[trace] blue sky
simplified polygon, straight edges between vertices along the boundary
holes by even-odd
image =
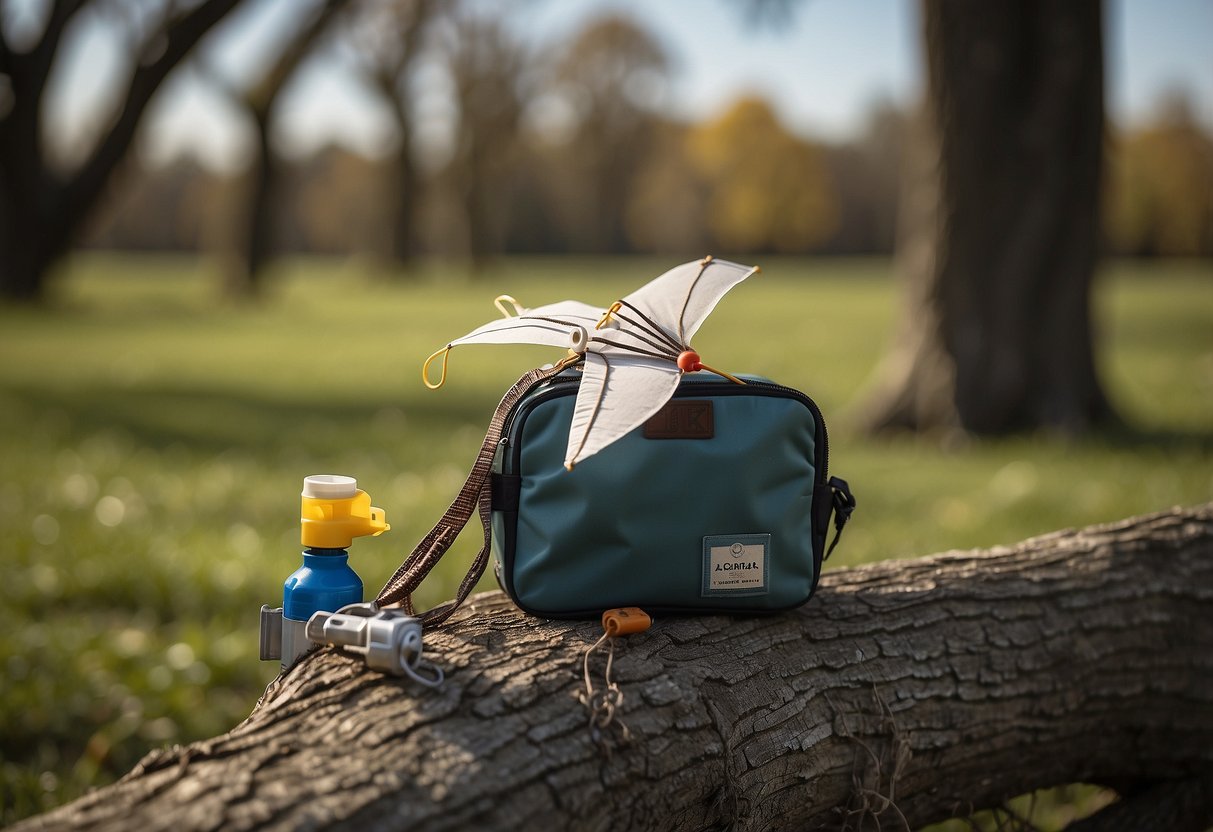
[[[702,118],[718,112],[740,95],[758,93],[771,100],[789,126],[806,135],[838,140],[858,131],[872,102],[884,96],[906,104],[915,98],[921,79],[917,4],[908,0],[801,0],[788,23],[777,28],[747,25],[744,0],[526,0],[506,5],[511,26],[536,50],[553,50],[587,21],[610,10],[628,14],[649,29],[670,54],[674,74],[663,107],[686,118]],[[1203,122],[1213,123],[1213,0],[1107,0],[1106,44],[1109,112],[1119,122],[1138,123],[1148,118],[1160,92],[1180,85],[1191,91]],[[396,142],[387,114],[338,49],[323,50],[303,68],[285,98],[277,138],[288,152],[306,152],[334,140],[371,154],[386,152]],[[139,145],[156,160],[188,151],[219,167],[237,168],[250,142],[249,128],[240,115],[197,71],[184,71],[167,83],[151,110]],[[72,51],[49,100],[49,128],[67,146],[87,135],[99,121],[122,61],[103,17],[86,19],[66,45]],[[302,6],[301,0],[259,0],[224,24],[204,54],[209,63],[237,83],[254,73],[283,27]],[[432,73],[424,84],[429,143],[440,147],[450,124],[440,73]],[[37,8],[39,0],[8,0],[5,27],[12,29],[14,10]]]

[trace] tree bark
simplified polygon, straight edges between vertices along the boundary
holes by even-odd
[[[1213,767],[1213,503],[1076,531],[1059,532],[1015,545],[827,572],[815,599],[796,612],[771,617],[673,617],[619,641],[613,672],[625,696],[620,715],[632,737],[625,745],[616,727],[607,750],[593,743],[579,694],[583,653],[601,631],[595,623],[546,622],[521,614],[499,592],[477,596],[445,626],[426,635],[427,651],[448,671],[445,685],[434,691],[369,671],[357,659],[329,649],[313,653],[272,684],[250,718],[225,736],[151,754],[124,780],[14,829],[272,829],[348,827],[362,829],[826,829],[909,828],[988,807],[1037,788],[1077,781],[1114,784],[1130,798],[1104,811],[1147,810],[1134,828],[1202,828],[1212,822],[1206,785]],[[1133,790],[1161,783],[1163,799],[1134,801]]]
[[[882,386],[871,405],[869,428],[958,428],[983,435],[1041,428],[1074,435],[1116,420],[1097,377],[1090,309],[1090,292],[1097,252],[1104,117],[1101,0],[1060,3],[1020,2],[968,3],[963,0],[927,0],[923,3],[927,57],[927,102],[908,156],[896,269],[906,285],[901,336],[883,370]]]

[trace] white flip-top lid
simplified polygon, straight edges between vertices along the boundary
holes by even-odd
[[[353,497],[357,494],[357,481],[354,477],[326,474],[305,476],[302,496],[310,498],[333,499],[343,499]]]

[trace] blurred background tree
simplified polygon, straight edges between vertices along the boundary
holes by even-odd
[[[813,249],[835,230],[837,220],[836,201],[815,147],[785,129],[768,103],[758,99],[742,99],[715,121],[692,130],[687,146],[693,163],[707,184],[706,224],[713,237],[725,250],[794,253]]]
[[[1103,411],[1091,380],[1051,367],[1056,379],[1028,382],[1044,353],[1069,355],[1075,368],[1090,364],[1079,311],[1048,321],[1026,310],[995,325],[977,315],[1005,305],[986,290],[1012,291],[1009,274],[1033,275],[1018,284],[1055,285],[1045,271],[1094,256],[1101,244],[1097,213],[1101,156],[1092,125],[1102,122],[1100,6],[1092,0],[1061,22],[1019,6],[990,13],[971,29],[946,2],[923,4],[930,108],[912,119],[904,99],[874,98],[862,126],[848,138],[819,138],[796,129],[763,94],[742,94],[702,120],[676,116],[669,97],[677,62],[645,23],[616,14],[589,16],[555,48],[529,41],[499,16],[471,4],[434,4],[423,0],[318,0],[287,16],[254,65],[216,72],[213,59],[202,62],[207,75],[234,94],[251,127],[243,163],[222,169],[181,156],[155,161],[136,153],[119,188],[71,203],[68,223],[40,222],[55,246],[27,245],[4,260],[6,274],[17,274],[78,237],[90,248],[239,253],[225,259],[238,287],[263,271],[271,249],[287,254],[359,255],[398,268],[435,257],[484,264],[491,255],[537,253],[679,253],[708,250],[754,257],[766,254],[887,254],[900,238],[899,271],[922,276],[906,302],[918,323],[927,297],[952,298],[929,312],[955,330],[898,350],[937,358],[893,359],[874,425],[958,424],[976,430],[1001,428],[973,410],[985,401],[1012,426],[1042,421],[1074,431]],[[1210,256],[1209,127],[1177,101],[1146,126],[1114,126],[1102,246],[1124,254]],[[382,108],[391,133],[375,150],[330,142],[300,152],[278,103],[294,82],[336,56],[350,64]],[[5,117],[6,194],[21,194],[54,167],[45,152],[19,164],[16,123],[31,124],[29,113],[14,105]],[[1071,332],[1065,350],[1036,347],[1037,357],[1012,358],[1011,341],[1046,330]],[[1055,231],[1088,254],[1066,254],[1029,228],[1051,225],[1049,214],[1068,223],[1087,222],[1082,234]],[[8,237],[65,201],[51,189],[41,198],[42,210],[17,212]],[[933,292],[959,274],[970,275],[982,293]],[[798,4],[775,3],[777,27],[787,28],[803,10]],[[142,109],[123,110],[125,146]],[[1070,405],[1045,390],[1061,386],[1074,393]],[[961,367],[951,353],[962,345],[972,360]],[[1064,96],[1086,103],[1056,114]],[[955,402],[924,390],[964,391]],[[13,66],[33,57],[8,48]],[[1072,202],[1063,211],[1045,188]],[[1066,80],[1077,65],[1086,67],[1081,80]]]
[[[170,72],[188,55],[201,38],[239,4],[240,0],[207,0],[186,9],[173,2],[134,4],[64,0],[41,6],[45,20],[36,34],[14,39],[6,28],[0,27],[0,168],[0,295],[14,300],[36,300],[41,296],[48,270],[65,255],[116,169],[125,158],[147,106]],[[123,28],[122,38],[128,46],[128,81],[107,123],[76,163],[62,164],[50,154],[44,131],[43,111],[45,91],[59,61],[65,33],[81,16],[112,15]]]
[[[1213,140],[1196,120],[1190,94],[1175,89],[1160,102],[1155,118],[1144,127],[1121,134],[1113,144],[1112,181],[1108,202],[1109,228],[1114,249],[1119,253],[1145,257],[1207,257],[1213,250]]]
[[[359,62],[360,70],[372,83],[388,106],[398,134],[394,174],[383,179],[391,189],[384,199],[390,219],[390,255],[396,267],[405,271],[412,266],[419,244],[418,215],[423,182],[415,149],[416,108],[413,86],[420,61],[423,39],[431,28],[440,6],[435,0],[383,0],[364,3],[354,27],[353,48]]]
[[[907,113],[893,100],[881,97],[867,109],[862,130],[852,141],[823,146],[821,150],[830,189],[836,201],[835,231],[827,240],[824,247],[832,253],[847,254],[887,253],[893,250],[896,236],[897,210],[908,124]]]
[[[276,216],[278,204],[275,198],[281,176],[281,163],[272,141],[275,110],[284,90],[339,11],[348,4],[348,0],[325,0],[291,32],[262,75],[242,90],[225,78],[220,67],[207,67],[211,76],[248,116],[254,127],[254,150],[245,175],[245,209],[231,212],[236,223],[233,236],[239,249],[226,274],[226,289],[232,295],[255,296],[276,247]]]
[[[444,41],[444,52],[454,88],[456,123],[453,155],[444,173],[457,198],[462,222],[461,246],[475,269],[483,268],[488,257],[501,251],[510,204],[511,182],[520,149],[519,131],[526,100],[532,94],[528,55],[501,22],[467,13],[452,16]]]
[[[1097,375],[1090,294],[1098,249],[1104,133],[1102,19],[1100,0],[1055,4],[1025,4],[1012,0],[979,4],[929,0],[922,5],[927,62],[927,98],[911,153],[897,263],[905,287],[900,338],[884,368],[886,378],[869,417],[873,428],[958,428],[980,434],[1039,428],[1075,435],[1116,420]]]
[[[627,204],[640,179],[639,160],[649,156],[659,124],[658,109],[667,79],[668,58],[652,35],[630,19],[613,14],[589,22],[557,60],[548,83],[572,122],[563,145],[565,171],[560,178],[569,209],[575,218],[569,243],[573,249],[593,253],[610,253],[628,249],[629,241],[625,229]]]

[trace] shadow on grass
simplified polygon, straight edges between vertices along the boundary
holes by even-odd
[[[257,457],[292,450],[327,452],[359,442],[382,447],[382,442],[432,446],[435,440],[461,432],[480,433],[488,424],[498,399],[479,390],[445,391],[420,403],[411,396],[355,397],[346,394],[328,398],[257,395],[254,391],[167,385],[124,388],[97,385],[61,389],[27,386],[8,387],[1,395],[17,405],[9,415],[10,429],[66,416],[69,436],[80,439],[106,431],[125,432],[141,446],[159,451],[181,446],[200,452],[240,451]],[[1154,451],[1213,455],[1213,431],[1160,429],[1118,424],[1077,440],[1078,444],[1135,452]]]
[[[1094,439],[1114,449],[1134,451],[1149,450],[1162,450],[1206,454],[1213,454],[1213,431],[1160,429],[1138,428],[1130,425],[1116,428],[1096,435]]]
[[[372,439],[381,442],[399,435],[400,441],[427,442],[459,430],[486,428],[496,401],[470,395],[450,394],[437,396],[420,408],[400,399],[309,398],[289,399],[255,395],[245,391],[165,386],[130,389],[79,386],[68,391],[16,386],[3,391],[5,397],[16,404],[17,420],[35,424],[49,418],[68,421],[68,435],[82,439],[100,432],[117,431],[127,434],[141,446],[161,451],[180,446],[203,452],[241,451],[257,456],[288,449],[330,451],[336,446]]]

